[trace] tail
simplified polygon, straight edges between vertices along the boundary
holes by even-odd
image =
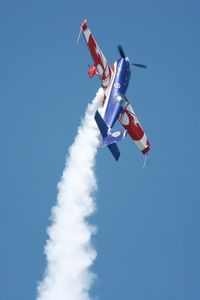
[[[110,129],[105,122],[98,111],[97,109],[95,116],[95,120],[100,131],[103,139],[102,140],[100,147],[103,147],[108,146],[109,149],[116,160],[116,161],[118,160],[120,155],[120,151],[116,143],[117,142],[122,140],[125,138],[127,131],[111,131]]]

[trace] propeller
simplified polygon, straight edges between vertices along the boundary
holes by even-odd
[[[142,64],[131,63],[131,65],[133,65],[137,67],[146,68],[147,68],[147,66]]]
[[[123,58],[127,57],[125,55],[125,53],[121,45],[118,45],[118,50],[122,58]]]
[[[121,57],[125,59],[126,57],[125,53],[122,46],[120,45],[118,45],[118,50]],[[134,66],[143,68],[147,68],[147,66],[143,64],[129,63]]]

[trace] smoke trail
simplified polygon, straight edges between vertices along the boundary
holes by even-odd
[[[52,210],[52,223],[48,230],[49,239],[47,241],[45,248],[45,252],[47,259],[47,266],[43,280],[38,284],[38,300],[89,300],[89,290],[93,282],[95,276],[90,269],[93,262],[96,257],[96,252],[91,245],[91,237],[95,232],[95,228],[88,223],[86,218],[94,212],[95,204],[93,194],[97,187],[94,171],[95,158],[98,144],[98,131],[94,119],[94,114],[103,98],[103,93],[100,88],[92,103],[88,105],[85,116],[78,130],[77,135],[73,144],[70,148],[62,178],[58,185],[58,191],[57,202],[55,206]]]

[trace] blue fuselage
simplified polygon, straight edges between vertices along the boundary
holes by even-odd
[[[127,59],[122,58],[117,61],[117,63],[115,77],[113,81],[111,91],[109,96],[108,103],[105,113],[104,118],[105,123],[107,124],[109,128],[113,127],[121,112],[123,108],[123,104],[126,92],[128,87],[131,74],[129,60]]]

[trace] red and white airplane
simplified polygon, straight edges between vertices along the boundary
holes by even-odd
[[[85,20],[82,24],[80,30],[83,34],[93,59],[94,63],[89,69],[88,74],[91,79],[95,74],[99,75],[104,93],[104,99],[102,105],[103,106],[101,110],[96,112],[95,119],[102,136],[101,147],[107,146],[117,161],[120,155],[120,152],[116,142],[123,140],[128,132],[130,136],[135,142],[140,151],[145,155],[150,149],[150,144],[145,133],[136,116],[126,96],[125,96],[128,86],[131,73],[130,64],[139,67],[146,68],[145,65],[130,63],[129,58],[125,56],[125,54],[121,46],[117,46],[121,57],[114,63],[112,67],[108,64],[104,55],[94,38]],[[122,124],[125,129],[124,131],[118,130],[114,132],[112,128],[117,120]],[[78,39],[80,38],[80,33]]]

